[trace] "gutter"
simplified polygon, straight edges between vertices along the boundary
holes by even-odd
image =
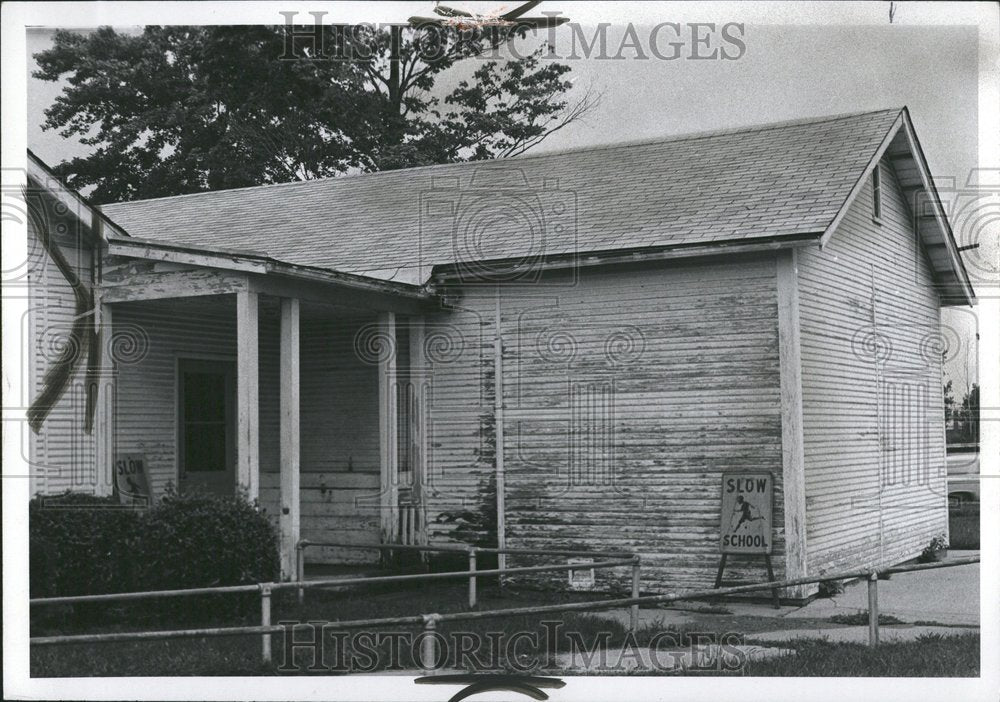
[[[708,244],[701,243],[666,246],[579,252],[542,256],[528,262],[521,258],[493,259],[435,266],[431,279],[441,283],[459,282],[474,274],[477,278],[476,282],[495,282],[511,281],[511,276],[542,271],[634,263],[642,263],[686,258],[775,251],[819,244],[823,232],[809,232],[799,234],[719,241]],[[470,268],[496,270],[496,277],[492,280],[487,274],[466,270]]]

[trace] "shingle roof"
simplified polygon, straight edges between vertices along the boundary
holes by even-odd
[[[500,161],[450,164],[388,172],[222,191],[105,205],[102,210],[134,237],[177,244],[258,252],[284,262],[411,282],[425,282],[432,266],[482,260],[750,240],[821,233],[829,226],[898,116],[899,108],[881,111],[533,155]]]

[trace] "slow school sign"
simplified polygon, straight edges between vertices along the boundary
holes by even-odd
[[[134,506],[148,506],[150,501],[150,492],[146,472],[144,455],[118,455],[116,459],[114,469],[114,492],[119,498],[120,504]]]
[[[772,549],[772,512],[773,480],[770,474],[727,473],[723,475],[722,485],[720,547],[721,553],[748,554],[770,554]]]

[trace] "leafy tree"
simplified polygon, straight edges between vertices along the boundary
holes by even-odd
[[[943,389],[944,409],[944,418],[946,423],[949,423],[953,418],[955,414],[955,400],[952,380],[948,380]]]
[[[970,443],[978,443],[980,439],[980,399],[980,389],[977,383],[973,385],[963,398],[961,407],[956,411],[956,417],[960,424],[963,441]]]
[[[435,163],[496,158],[518,154],[538,144],[550,134],[585,116],[599,101],[590,91],[573,103],[567,98],[569,66],[542,60],[542,48],[526,56],[501,58],[500,48],[525,29],[490,36],[466,31],[323,27],[311,38],[300,27],[293,33],[282,26],[149,26],[136,36],[105,27],[86,35],[68,31],[56,32],[53,47],[37,54],[37,78],[54,82],[67,75],[66,89],[46,111],[45,127],[95,148],[92,154],[61,163],[55,169],[74,189],[94,188],[91,197],[100,203],[332,176],[351,171],[375,171]],[[470,78],[460,80],[448,70],[469,59],[478,63]]]

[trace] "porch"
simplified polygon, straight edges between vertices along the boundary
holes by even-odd
[[[177,251],[151,245],[138,252],[132,242],[110,245],[100,291],[101,327],[111,333],[110,353],[102,361],[97,407],[98,465],[109,470],[117,457],[139,455],[144,459],[154,500],[170,489],[246,495],[274,520],[281,537],[282,577],[295,575],[295,547],[300,539],[356,544],[358,548],[335,547],[310,549],[311,564],[377,565],[378,550],[362,547],[383,543],[423,543],[426,533],[420,493],[425,461],[423,319],[431,298],[414,287],[346,275],[333,280],[304,279],[301,271],[276,271],[275,263],[197,251]]]

